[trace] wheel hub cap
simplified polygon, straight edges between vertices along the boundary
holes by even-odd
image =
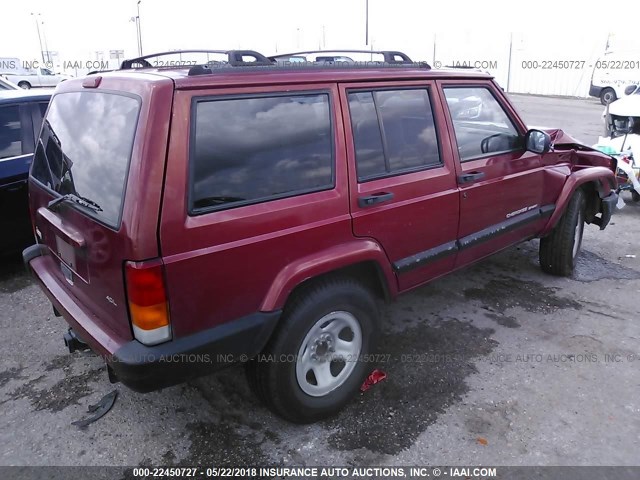
[[[362,346],[362,333],[359,322],[351,313],[344,311],[336,311],[328,314],[319,319],[309,330],[300,347],[296,361],[296,379],[303,392],[314,397],[320,397],[326,395],[340,386],[347,380],[355,368]]]
[[[311,357],[314,361],[319,362],[330,360],[331,354],[335,351],[334,344],[331,334],[323,334],[314,341],[310,348],[311,350]]]

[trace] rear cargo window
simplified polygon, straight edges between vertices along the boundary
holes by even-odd
[[[202,100],[195,102],[195,126],[192,136],[190,209],[192,213],[233,207],[326,189],[333,188],[333,153],[329,101],[328,94],[306,94],[266,97]]]
[[[107,225],[115,228],[119,227],[126,180],[140,106],[139,100],[133,97],[103,92],[71,92],[55,95],[52,100],[42,130],[36,151],[31,173],[32,177],[51,190],[61,195],[72,194],[77,200],[77,208]]]

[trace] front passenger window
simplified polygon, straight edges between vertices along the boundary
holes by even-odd
[[[444,89],[447,102],[454,126],[458,149],[461,161],[466,161],[494,154],[507,152],[523,148],[522,139],[507,114],[487,87],[449,87]]]

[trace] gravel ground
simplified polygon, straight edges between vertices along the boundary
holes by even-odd
[[[637,304],[640,292],[640,206],[627,203],[604,233],[587,226],[580,263],[573,279],[557,278],[542,274],[537,263],[538,241],[528,242],[415,291],[384,307],[384,334],[379,348],[390,360],[380,365],[389,378],[354,400],[338,417],[314,425],[298,426],[284,422],[267,411],[250,393],[241,368],[234,368],[182,385],[142,396],[118,384],[119,398],[108,415],[83,430],[69,424],[86,415],[87,407],[114,389],[99,358],[86,353],[67,354],[62,341],[65,323],[53,316],[49,302],[24,272],[18,257],[3,258],[0,274],[0,465],[219,465],[223,464],[340,465],[490,464],[495,465],[638,465],[640,440],[640,329]],[[601,130],[601,107],[597,101],[512,95],[513,100],[529,125],[560,126],[588,143],[594,143]]]

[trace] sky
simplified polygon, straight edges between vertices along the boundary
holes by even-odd
[[[542,56],[565,52],[572,43],[581,43],[584,38],[605,44],[608,33],[613,32],[619,44],[640,49],[637,31],[624,31],[625,18],[640,18],[640,2],[630,2],[606,15],[600,15],[602,3],[538,0],[523,2],[487,0],[430,1],[420,0],[369,0],[369,21],[370,41],[374,48],[404,50],[415,59],[432,61],[434,43],[447,41],[457,52],[471,46],[473,51],[488,51],[496,44],[503,46],[511,31],[539,41]],[[236,48],[254,49],[266,54],[281,53],[298,49],[337,48],[365,48],[365,0],[328,0],[312,2],[308,0],[250,0],[218,1],[182,0],[178,2],[166,0],[141,0],[140,11],[143,49],[144,53],[183,48],[231,49]],[[63,59],[83,61],[96,59],[96,51],[125,50],[125,57],[137,56],[136,28],[130,17],[136,16],[136,0],[113,0],[101,2],[81,0],[23,0],[6,2],[1,6],[0,58],[39,59],[40,50],[36,25],[37,20],[49,50],[58,51]]]

